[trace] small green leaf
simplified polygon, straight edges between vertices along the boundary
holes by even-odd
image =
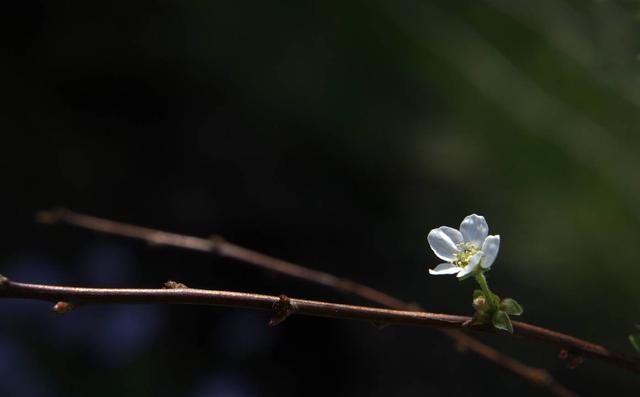
[[[505,298],[500,304],[500,309],[504,310],[507,314],[512,315],[520,315],[523,313],[523,309],[521,305],[515,300],[510,298]]]
[[[477,297],[484,296],[484,294],[482,290],[480,289],[475,289],[473,292],[473,299],[476,299]]]
[[[638,353],[640,353],[640,334],[630,334],[629,336],[629,340],[630,342]]]
[[[499,329],[504,330],[510,333],[513,333],[513,328],[512,324],[508,315],[505,311],[499,310],[493,315],[492,322],[495,328]]]

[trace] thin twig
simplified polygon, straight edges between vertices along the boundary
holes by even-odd
[[[153,245],[162,245],[216,254],[227,257],[310,282],[327,286],[368,300],[390,308],[402,310],[417,310],[416,305],[407,303],[375,289],[343,278],[278,259],[231,243],[218,236],[207,239],[183,235],[114,221],[78,213],[65,209],[56,209],[52,211],[44,211],[37,214],[38,221],[49,224],[59,222],[99,232],[142,240]],[[454,340],[457,345],[467,349],[523,378],[536,386],[543,387],[559,397],[576,397],[575,393],[558,383],[546,370],[526,365],[496,350],[459,330],[450,329],[439,330]]]
[[[640,373],[640,363],[612,352],[602,346],[590,343],[568,335],[522,322],[513,322],[514,330],[513,335],[488,326],[463,326],[471,317],[455,315],[413,311],[407,311],[315,301],[249,293],[185,288],[138,289],[90,288],[59,286],[14,282],[0,275],[0,297],[31,299],[74,304],[106,304],[110,303],[125,304],[159,303],[172,304],[209,305],[264,310],[274,310],[278,305],[286,302],[288,314],[296,314],[341,319],[364,320],[377,324],[393,324],[426,327],[441,329],[461,329],[498,334],[506,336],[510,335],[538,340],[566,348],[576,354],[601,360],[631,371]]]

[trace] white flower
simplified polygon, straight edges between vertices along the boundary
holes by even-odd
[[[455,274],[461,279],[468,277],[479,267],[485,270],[489,269],[495,260],[499,250],[500,240],[500,235],[488,236],[488,226],[484,217],[474,214],[466,217],[462,222],[459,230],[446,226],[431,230],[427,237],[431,248],[438,257],[446,262],[440,264],[433,269],[429,269],[429,273],[433,275]]]

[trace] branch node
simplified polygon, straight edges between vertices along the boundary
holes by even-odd
[[[213,235],[209,237],[209,240],[211,244],[211,248],[212,252],[216,253],[220,252],[222,245],[223,245],[227,242],[226,241],[222,236],[218,235]]]
[[[274,302],[273,307],[274,312],[274,316],[270,320],[268,324],[270,326],[275,326],[281,323],[294,313],[297,308],[295,303],[289,299],[286,295],[282,294],[279,297],[278,301]]]
[[[189,288],[188,286],[182,283],[171,280],[169,280],[165,282],[163,286],[163,289],[185,289]]]
[[[6,277],[2,275],[0,275],[0,287],[3,287],[8,286],[9,282],[9,279]]]
[[[70,311],[75,307],[72,303],[64,301],[58,301],[53,307],[54,312],[58,314],[64,314]]]
[[[167,239],[164,233],[160,232],[150,232],[146,237],[146,242],[149,246],[153,247],[162,246],[166,244],[167,244]]]

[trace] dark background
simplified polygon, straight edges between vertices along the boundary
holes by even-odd
[[[170,278],[194,287],[278,294],[339,302],[365,303],[320,287],[278,276],[229,260],[98,235],[68,227],[39,226],[32,221],[35,211],[60,206],[124,221],[201,236],[219,233],[231,241],[289,260],[363,282],[436,312],[469,314],[473,282],[428,275],[426,269],[439,263],[426,244],[428,230],[441,225],[455,225],[473,211],[487,217],[492,232],[502,234],[502,248],[488,279],[496,293],[516,298],[525,306],[524,320],[580,336],[634,355],[626,337],[640,320],[637,251],[640,238],[640,118],[638,4],[633,1],[373,1],[337,2],[268,2],[254,1],[14,2],[0,11],[1,40],[0,147],[2,230],[0,273],[20,281],[95,286],[159,287]],[[206,307],[127,306],[83,307],[57,317],[45,302],[0,301],[0,395],[7,396],[390,396],[548,395],[472,353],[458,353],[450,341],[436,331],[398,327],[376,328],[364,323],[297,317],[270,329],[266,313]],[[550,346],[498,336],[481,336],[487,343],[530,364],[547,368],[561,383],[584,395],[637,395],[639,377],[591,360],[570,371]]]

